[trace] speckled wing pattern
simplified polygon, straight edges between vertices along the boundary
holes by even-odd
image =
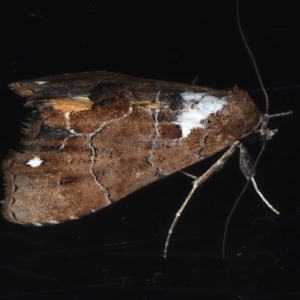
[[[244,91],[237,88],[230,90],[218,90],[192,85],[152,80],[101,71],[59,75],[10,84],[11,88],[27,99],[26,105],[33,108],[32,116],[28,123],[23,141],[24,149],[21,153],[12,151],[3,163],[6,191],[3,212],[6,219],[12,222],[35,225],[54,224],[80,217],[103,208],[148,184],[206,158],[227,147],[247,133],[257,124],[260,114],[250,96]],[[200,119],[198,124],[189,126],[183,135],[183,127],[192,117],[195,124],[194,112],[198,112],[203,99],[208,100],[208,109],[215,100],[222,99],[227,102],[215,113],[206,112],[207,117]]]

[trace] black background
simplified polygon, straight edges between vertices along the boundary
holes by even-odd
[[[1,219],[0,224],[1,263],[0,299],[186,299],[300,299],[300,204],[298,183],[299,179],[299,123],[300,25],[298,1],[270,1],[241,1],[240,12],[242,26],[270,97],[270,113],[294,110],[292,116],[275,119],[270,122],[270,128],[278,128],[279,132],[269,143],[257,170],[256,180],[265,196],[281,213],[278,217],[265,206],[250,186],[234,213],[230,223],[226,243],[226,258],[222,260],[222,240],[226,219],[245,181],[239,169],[237,152],[223,169],[198,189],[179,221],[171,240],[167,259],[161,258],[168,229],[178,208],[191,187],[191,179],[183,174],[176,174],[148,186],[105,209],[82,219],[59,225],[37,228],[11,224]],[[0,19],[1,125],[1,160],[10,149],[19,150],[20,128],[31,112],[21,105],[25,102],[6,87],[8,83],[24,79],[77,71],[106,70],[141,77],[189,83],[198,75],[200,85],[216,88],[232,88],[235,84],[249,92],[263,112],[265,100],[248,53],[245,49],[237,26],[235,1],[93,1],[20,1],[1,3]],[[187,169],[198,176],[212,163],[213,159]],[[259,152],[260,143],[247,147],[254,157]]]

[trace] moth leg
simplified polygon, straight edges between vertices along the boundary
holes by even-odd
[[[277,214],[279,214],[279,210],[278,212],[266,199],[260,191],[257,186],[256,182],[254,178],[255,173],[253,160],[252,159],[250,155],[246,149],[242,144],[239,145],[240,151],[240,167],[242,172],[246,178],[247,180],[251,180],[255,189],[257,193],[265,203],[271,210]]]
[[[184,171],[179,171],[189,177],[194,178],[192,179],[196,179],[198,177],[196,176]]]
[[[166,258],[170,239],[173,232],[175,226],[179,218],[185,207],[195,191],[198,187],[200,185],[207,179],[216,172],[222,169],[222,168],[226,162],[231,156],[240,143],[239,141],[236,141],[217,161],[217,162],[210,167],[204,174],[197,178],[193,181],[193,187],[180,208],[177,212],[173,221],[169,229],[167,238],[165,243],[164,252],[164,258]],[[189,175],[191,174],[187,174],[183,172],[184,174]]]

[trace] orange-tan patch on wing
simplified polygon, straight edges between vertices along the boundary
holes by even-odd
[[[79,96],[81,97],[67,98],[52,99],[48,101],[54,108],[63,112],[71,112],[75,111],[75,112],[87,110],[91,110],[93,104],[88,97],[83,97]]]

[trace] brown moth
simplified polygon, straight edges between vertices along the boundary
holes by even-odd
[[[3,210],[4,217],[11,222],[36,225],[54,224],[79,218],[103,208],[150,183],[204,159],[225,148],[230,147],[250,132],[261,121],[262,117],[254,102],[246,92],[237,88],[230,90],[218,90],[197,86],[138,78],[103,71],[69,74],[14,83],[9,86],[27,99],[26,105],[33,108],[33,113],[23,140],[24,151],[20,153],[12,151],[3,163],[5,177],[6,193]]]
[[[189,174],[194,179],[192,188],[176,215],[170,227],[164,249],[165,258],[171,235],[180,215],[197,187],[222,167],[236,149],[240,147],[240,162],[241,170],[247,179],[247,183],[239,197],[238,201],[251,180],[261,199],[276,213],[280,213],[269,204],[259,190],[254,179],[255,168],[267,139],[271,139],[277,130],[270,130],[267,126],[270,118],[287,115],[292,112],[269,115],[268,110],[269,102],[252,54],[242,33],[239,19],[237,2],[237,19],[242,38],[253,62],[263,91],[266,97],[266,113],[260,113],[248,93],[235,87],[231,90],[218,90],[199,86],[132,77],[103,71],[68,74],[13,83],[9,86],[27,100],[26,105],[33,108],[32,118],[28,122],[23,141],[24,150],[20,153],[12,150],[2,165],[6,187],[3,214],[8,221],[26,225],[36,225],[57,224],[62,222],[76,219],[101,209],[109,205],[142,187],[191,165],[227,148],[223,154],[204,174],[197,178]],[[263,141],[262,150],[255,163],[251,165],[251,159],[240,140],[253,133],[258,134]],[[226,223],[223,244],[223,258],[226,232],[232,210]]]

